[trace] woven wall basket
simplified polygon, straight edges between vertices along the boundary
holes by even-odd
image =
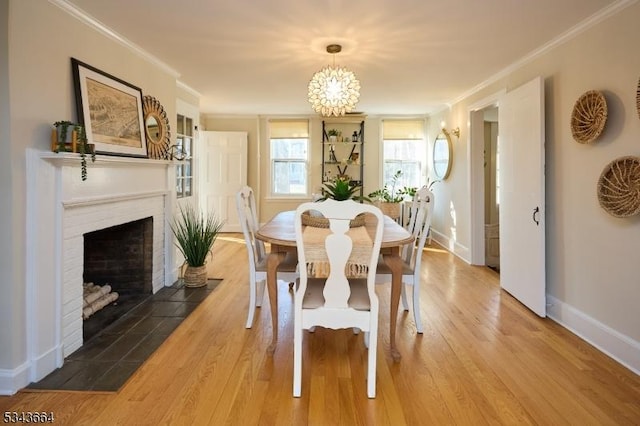
[[[640,213],[640,157],[630,156],[625,156],[617,159],[608,164],[602,172],[598,181],[597,188],[598,201],[603,209],[615,217],[628,217]]]
[[[598,91],[592,90],[585,93],[577,100],[574,106],[571,118],[571,129],[573,137],[577,142],[585,144],[591,143],[597,139],[604,128],[608,114],[606,101],[604,95]]]

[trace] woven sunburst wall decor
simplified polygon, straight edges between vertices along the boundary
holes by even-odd
[[[147,141],[147,149],[149,158],[156,159],[164,159],[168,158],[170,142],[170,130],[168,117],[164,109],[159,100],[154,97],[148,95],[143,97],[143,112],[145,123],[145,129]]]
[[[618,158],[611,162],[604,168],[598,181],[597,190],[598,200],[602,208],[615,217],[628,217],[640,213],[640,157],[630,156],[627,156]]]
[[[575,140],[580,143],[587,144],[596,140],[604,128],[608,114],[606,101],[603,94],[599,91],[591,90],[583,94],[576,102],[574,106],[571,118],[571,128],[572,134]]]

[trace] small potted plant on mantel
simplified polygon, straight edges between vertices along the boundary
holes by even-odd
[[[63,121],[57,121],[52,125],[56,128],[52,132],[52,151],[56,153],[61,152],[70,152],[79,153],[81,158],[81,177],[83,181],[87,179],[87,165],[86,154],[90,154],[91,161],[95,163],[95,150],[93,144],[88,144],[84,126],[65,120]]]

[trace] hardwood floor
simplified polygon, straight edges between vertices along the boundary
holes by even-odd
[[[226,234],[217,240],[211,274],[225,280],[176,330],[117,393],[21,392],[11,397],[0,397],[0,411],[54,412],[55,424],[70,425],[181,425],[252,425],[332,425],[443,425],[447,424],[640,425],[640,377],[611,359],[549,319],[540,319],[499,288],[498,275],[487,267],[471,267],[436,245],[425,249],[421,295],[424,335],[416,335],[411,313],[400,311],[397,340],[403,359],[394,364],[389,351],[389,294],[387,286],[379,286],[381,311],[378,354],[377,399],[366,398],[366,353],[362,335],[355,335],[349,330],[335,331],[319,329],[313,334],[305,334],[302,398],[292,398],[292,296],[285,282],[279,286],[279,345],[273,357],[266,353],[271,337],[270,315],[266,298],[251,330],[244,328],[248,303],[245,243],[237,234]]]

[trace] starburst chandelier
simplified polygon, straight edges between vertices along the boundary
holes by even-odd
[[[315,112],[319,113],[323,116],[342,116],[354,109],[360,95],[360,83],[357,79],[354,73],[343,67],[335,67],[335,54],[340,52],[342,49],[341,45],[332,44],[327,46],[326,51],[333,55],[333,65],[324,67],[319,71],[314,74],[308,86],[308,98]]]

